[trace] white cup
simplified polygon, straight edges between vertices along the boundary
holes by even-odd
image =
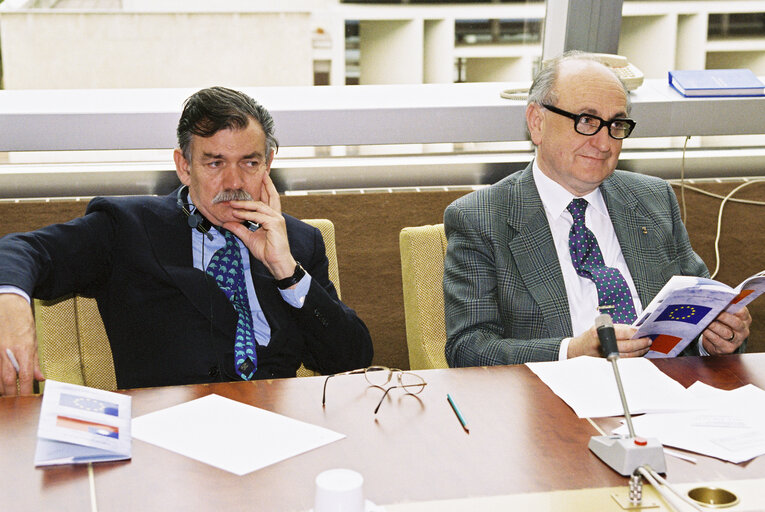
[[[363,476],[354,470],[338,468],[325,471],[319,474],[315,480],[316,487],[314,507],[313,512],[365,512],[365,502],[362,489],[363,483]]]

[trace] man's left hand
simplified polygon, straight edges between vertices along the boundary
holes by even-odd
[[[716,355],[729,354],[737,350],[749,335],[749,329],[752,319],[748,309],[745,307],[738,312],[734,314],[723,312],[704,330],[702,343],[705,350],[711,355]]]
[[[279,195],[269,175],[263,177],[260,201],[231,201],[230,205],[234,209],[232,214],[243,221],[247,220],[258,223],[261,227],[252,233],[245,225],[235,222],[227,222],[223,226],[242,240],[254,257],[264,264],[276,280],[292,276],[297,264],[290,251],[285,220],[281,212],[281,207]]]

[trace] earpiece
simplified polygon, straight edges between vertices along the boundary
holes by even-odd
[[[187,222],[189,227],[197,230],[205,235],[211,241],[213,240],[213,236],[209,231],[211,226],[210,222],[195,208],[192,212],[187,207],[187,203],[183,201],[183,193],[189,189],[185,185],[178,189],[177,198],[177,204],[179,207],[187,217]]]

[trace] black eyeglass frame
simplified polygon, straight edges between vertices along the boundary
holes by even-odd
[[[373,366],[365,368],[353,370],[329,375],[325,378],[323,389],[322,402],[322,407],[325,407],[326,397],[326,390],[328,381],[332,377],[345,375],[364,374],[367,381],[371,386],[384,390],[384,393],[374,410],[374,414],[376,414],[391,389],[399,388],[403,388],[407,394],[414,395],[419,394],[425,387],[427,383],[422,377],[414,373],[394,368],[390,368],[383,366]],[[387,378],[382,385],[376,384],[371,381],[367,375],[371,372],[376,372],[379,371],[387,371]],[[401,378],[405,375],[411,375],[422,381],[422,383],[412,384],[404,384]],[[397,375],[398,385],[383,387],[391,381],[393,374]],[[421,388],[413,392],[408,388],[417,388]]]
[[[607,121],[595,115],[586,113],[576,114],[569,112],[548,104],[541,104],[541,106],[550,111],[559,115],[570,118],[574,121],[574,128],[577,133],[587,136],[594,136],[605,126],[607,127],[609,136],[616,140],[623,140],[630,136],[636,125],[636,121],[629,118],[617,118]],[[581,117],[587,117],[597,120],[600,124],[594,132],[590,133],[584,133],[578,129]],[[625,122],[629,127],[627,134],[623,137],[616,137],[612,132],[612,125],[616,122]]]

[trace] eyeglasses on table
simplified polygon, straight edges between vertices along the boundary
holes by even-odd
[[[353,370],[330,375],[327,376],[324,382],[322,401],[322,407],[326,402],[326,396],[327,384],[332,377],[357,374],[364,374],[365,378],[370,385],[385,390],[374,411],[375,415],[391,389],[401,388],[408,394],[415,395],[421,392],[427,384],[423,378],[418,375],[408,371],[382,366],[371,366],[366,368]],[[390,386],[392,381],[396,383]]]

